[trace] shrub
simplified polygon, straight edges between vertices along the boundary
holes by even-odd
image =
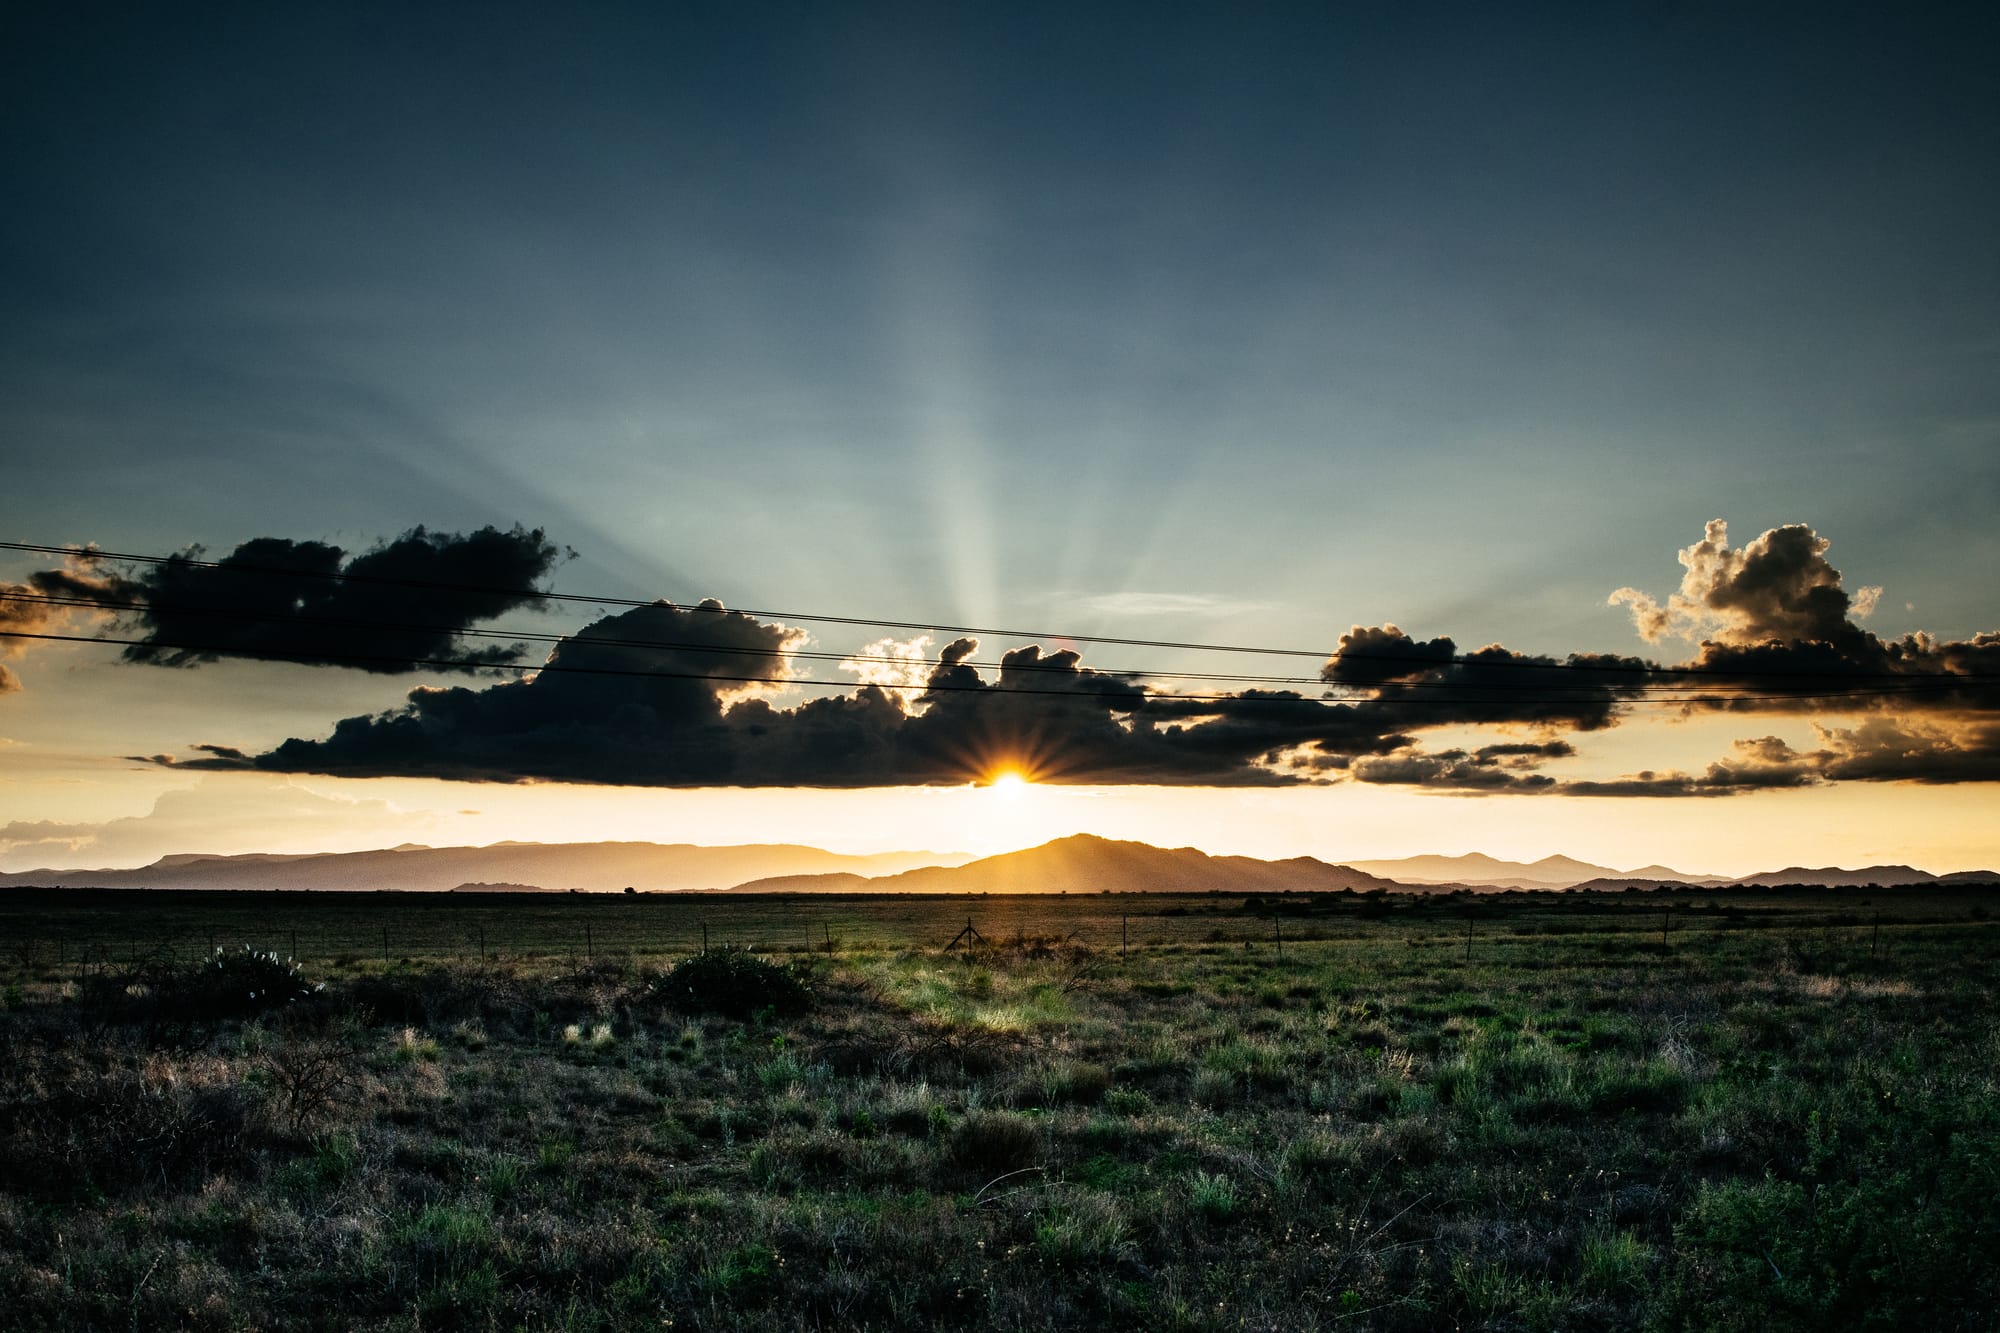
[[[1042,1153],[1042,1135],[1034,1123],[1025,1117],[1002,1112],[982,1112],[967,1116],[952,1133],[947,1153],[953,1164],[971,1173],[991,1178],[1034,1166]]]
[[[300,1131],[328,1111],[336,1101],[348,1094],[358,1081],[364,1051],[359,1031],[350,1027],[318,1035],[292,1034],[263,1059],[264,1074],[294,1132]]]
[[[161,997],[162,1008],[181,1017],[213,1019],[249,1017],[313,997],[323,989],[319,984],[307,981],[297,964],[273,952],[261,952],[240,945],[234,950],[218,948],[204,964],[171,980]]]
[[[810,995],[797,971],[765,961],[742,948],[725,946],[704,951],[683,961],[652,984],[652,994],[672,1007],[688,1012],[712,1012],[740,1018],[766,1010],[784,1014],[797,1013],[806,1007]]]

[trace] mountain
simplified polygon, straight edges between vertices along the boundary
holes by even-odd
[[[1689,876],[1660,865],[1622,872],[1557,855],[1525,864],[1480,855],[1419,857],[1334,864],[1308,857],[1271,861],[1078,834],[1031,848],[978,859],[967,854],[915,851],[850,856],[799,845],[708,846],[623,842],[549,844],[507,842],[481,847],[403,847],[338,854],[169,855],[139,869],[39,870],[0,874],[0,886],[271,890],[561,891],[615,892],[629,887],[651,892],[731,888],[756,892],[965,893],[1213,892],[1245,895],[1375,889],[1436,892],[1464,887],[1544,890],[1578,886],[1601,892],[1678,882],[1701,887],[1807,884],[1834,887],[1995,883],[2000,875],[1975,870],[1940,876],[1899,864],[1850,870],[1794,867],[1733,880]]]
[[[1940,876],[1904,865],[1881,865],[1852,870],[1837,867],[1817,868],[1793,867],[1749,876],[1731,882],[1735,887],[1767,887],[1789,885],[1807,885],[1823,887],[1899,887],[1938,883]]]
[[[1333,865],[1306,856],[1273,862],[1240,856],[1213,856],[1194,848],[1164,849],[1147,844],[1079,834],[1035,847],[976,860],[953,867],[933,866],[861,880],[851,875],[784,876],[738,884],[739,890],[763,892],[873,892],[959,894],[968,893],[1214,892],[1245,894],[1412,888],[1344,865]]]
[[[1535,889],[1568,887],[1599,879],[1650,883],[1675,882],[1710,885],[1726,882],[1723,877],[1688,874],[1656,864],[1626,871],[1584,862],[1567,856],[1553,855],[1531,863],[1502,860],[1478,853],[1457,856],[1427,855],[1390,860],[1363,860],[1350,863],[1354,868],[1407,883],[1483,885],[1506,888]]]
[[[846,872],[858,875],[886,875],[922,866],[957,865],[970,859],[969,854],[910,851],[847,856],[799,845],[704,846],[639,842],[546,844],[507,842],[484,847],[404,847],[349,853],[292,855],[256,854],[222,856],[172,855],[138,869],[38,870],[0,874],[0,886],[325,890],[404,890],[447,891],[466,884],[491,883],[552,889],[676,891],[720,888],[767,876]]]

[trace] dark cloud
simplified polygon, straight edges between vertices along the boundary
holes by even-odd
[[[1765,790],[1811,787],[1823,782],[1823,776],[1807,756],[1800,755],[1779,737],[1767,736],[1733,742],[1731,757],[1711,764],[1700,774],[1646,771],[1613,780],[1595,781],[1573,781],[1562,784],[1561,791],[1565,795],[1614,797],[1623,796],[1676,797],[1689,796],[1725,796]]]
[[[1851,781],[1907,781],[1931,784],[2000,780],[2000,721],[1986,720],[1942,724],[1928,720],[1881,717],[1867,719],[1853,729],[1814,727],[1821,747],[1798,757],[1825,779]]]
[[[773,699],[806,635],[709,602],[690,608],[661,602],[608,617],[561,641],[537,675],[481,687],[424,686],[388,712],[342,719],[323,739],[293,738],[264,753],[204,744],[191,759],[151,759],[187,768],[614,784],[856,787],[978,782],[1012,769],[1040,782],[1244,785],[1348,781],[1469,793],[1714,796],[1852,780],[1946,782],[2000,780],[2000,726],[1984,674],[2000,673],[2000,633],[1944,643],[1919,634],[1885,642],[1854,623],[1870,598],[1849,596],[1810,528],[1775,529],[1736,553],[1715,523],[1703,542],[1681,554],[1689,576],[1665,608],[1623,589],[1648,632],[1704,626],[1699,678],[1634,657],[1602,654],[1529,655],[1495,644],[1462,654],[1448,636],[1419,641],[1394,625],[1351,628],[1322,669],[1323,695],[1256,689],[1223,694],[1149,694],[1134,677],[1090,669],[1075,650],[1016,647],[982,668],[975,638],[950,641],[929,664],[890,665],[892,642],[873,645],[848,668],[879,675],[855,689],[781,707]],[[1736,742],[1729,755],[1697,773],[1646,771],[1606,781],[1557,778],[1541,770],[1577,753],[1569,736],[1615,726],[1635,702],[1670,688],[1699,692],[1686,710],[1734,707],[1863,715],[1851,731],[1816,724],[1816,747],[1799,751],[1774,735]],[[1514,736],[1425,751],[1422,737],[1444,729],[1503,728]],[[339,561],[338,551],[285,544],[286,558]],[[1787,697],[1782,686],[1795,678],[1839,699]],[[1874,672],[1923,692],[1876,697]],[[522,569],[542,569],[549,554],[538,533],[512,535],[542,554]]]
[[[1838,571],[1826,559],[1829,542],[1804,524],[1770,529],[1738,550],[1730,549],[1724,520],[1708,522],[1703,540],[1678,553],[1685,572],[1680,589],[1662,604],[1635,588],[1618,588],[1608,600],[1631,607],[1636,629],[1651,641],[1672,635],[1700,642],[1697,656],[1682,665],[1702,672],[1696,683],[1711,687],[1694,708],[1737,711],[1814,713],[1840,706],[1859,711],[1946,713],[2000,712],[2000,633],[1981,633],[1966,641],[1942,641],[1921,632],[1887,640],[1856,623],[1872,612],[1882,589],[1867,586],[1849,594]]]
[[[31,573],[24,583],[0,582],[0,659],[18,658],[37,642],[33,639],[6,636],[10,634],[49,634],[66,632],[78,608],[53,604],[39,599],[55,597],[94,599],[115,595],[117,577],[98,571],[96,559],[81,551],[67,558],[61,567]],[[0,660],[0,696],[22,690],[20,677]]]
[[[1852,617],[1866,618],[1880,597],[1881,588],[1863,588],[1852,596],[1842,588],[1842,575],[1824,558],[1830,543],[1804,524],[1772,528],[1738,550],[1729,547],[1726,521],[1717,518],[1706,525],[1703,539],[1678,553],[1686,572],[1679,590],[1662,605],[1640,590],[1628,587],[1612,592],[1610,602],[1630,606],[1639,632],[1651,642],[1671,636],[1736,645],[1791,641],[1838,642],[1854,631]]]
[[[141,639],[122,653],[131,662],[182,668],[237,655],[396,674],[429,669],[413,660],[461,662],[464,669],[518,662],[526,652],[522,644],[469,645],[459,636],[474,625],[536,602],[537,584],[564,554],[541,531],[517,527],[505,532],[490,526],[469,534],[432,533],[421,527],[353,557],[330,543],[263,537],[244,542],[219,561],[202,564],[200,547],[131,575],[101,574],[78,563],[30,576],[35,590],[97,603]]]
[[[1526,764],[1543,759],[1570,757],[1576,753],[1574,746],[1565,741],[1555,740],[1539,743],[1505,743],[1482,746],[1474,754],[1475,761],[1481,763],[1498,763],[1513,766]]]
[[[174,766],[373,776],[418,775],[479,780],[547,780],[637,785],[850,786],[964,783],[1014,769],[1040,782],[1264,785],[1323,779],[1334,759],[1391,753],[1412,743],[1399,708],[1316,700],[1292,692],[1252,691],[1220,698],[1149,697],[1134,680],[1084,667],[1078,652],[1027,646],[1008,651],[991,674],[970,664],[978,642],[964,638],[945,645],[913,702],[874,684],[780,709],[742,677],[785,677],[802,633],[709,603],[686,609],[662,602],[601,620],[562,642],[534,677],[482,687],[424,687],[388,713],[344,719],[323,740],[292,739],[262,755],[214,744]],[[1525,754],[1527,749],[1502,748],[1468,762],[1496,771],[1501,753]]]
[[[1699,670],[1699,697],[1688,710],[1774,714],[1872,714],[1851,730],[1814,724],[1820,744],[1814,751],[1778,753],[1774,738],[1738,743],[1739,758],[1718,762],[1703,775],[1648,775],[1579,794],[1713,794],[1765,786],[1803,786],[1825,781],[1901,781],[1943,783],[2000,780],[2000,633],[1986,632],[1953,642],[1918,632],[1887,640],[1860,625],[1881,595],[1876,587],[1847,592],[1840,572],[1825,559],[1829,543],[1804,524],[1771,529],[1738,550],[1729,549],[1725,523],[1710,521],[1703,540],[1679,553],[1686,571],[1680,589],[1663,605],[1633,588],[1618,589],[1610,601],[1629,605],[1644,636],[1700,638],[1698,653],[1685,666]]]
[[[1620,703],[1642,692],[1653,665],[1638,659],[1599,654],[1573,654],[1564,660],[1516,653],[1496,644],[1459,656],[1454,641],[1446,636],[1418,643],[1393,624],[1375,628],[1357,626],[1342,636],[1339,649],[1321,669],[1321,678],[1331,686],[1367,689],[1373,705],[1403,705],[1409,726],[1438,726],[1456,724],[1534,724],[1590,731],[1614,725]]]
[[[1448,664],[1457,652],[1453,639],[1442,637],[1423,642],[1415,641],[1393,623],[1377,627],[1356,626],[1341,636],[1339,648],[1322,670],[1322,678],[1337,685],[1369,686],[1420,676]]]
[[[1403,785],[1455,791],[1537,793],[1556,788],[1556,780],[1542,774],[1513,771],[1481,751],[1472,754],[1460,748],[1427,754],[1401,754],[1355,760],[1349,770],[1356,781],[1379,785]]]

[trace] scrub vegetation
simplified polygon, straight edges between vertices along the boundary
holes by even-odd
[[[9,894],[0,1025],[0,1309],[20,1328],[566,1328],[1701,1329],[1988,1328],[2000,1300],[2000,976],[1986,890],[1731,893],[925,899]]]

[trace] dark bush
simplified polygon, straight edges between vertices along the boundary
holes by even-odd
[[[797,971],[768,962],[744,949],[726,946],[704,951],[685,960],[652,984],[652,994],[672,1007],[685,1011],[743,1017],[766,1010],[786,1015],[802,1011],[810,1000],[807,988]]]
[[[948,1153],[953,1166],[988,1179],[1036,1165],[1042,1150],[1042,1135],[1035,1123],[1026,1117],[1002,1112],[980,1112],[967,1117],[952,1132]]]
[[[78,1199],[112,1192],[181,1187],[247,1164],[256,1099],[238,1083],[148,1076],[135,1062],[97,1068],[76,1052],[51,1052],[36,1059],[32,1070],[0,1092],[0,1187],[40,1199]]]
[[[273,952],[259,952],[243,945],[233,950],[219,949],[198,967],[169,978],[160,995],[162,1009],[175,1017],[191,1019],[246,1018],[313,997],[321,991],[321,985],[307,981],[296,963]]]

